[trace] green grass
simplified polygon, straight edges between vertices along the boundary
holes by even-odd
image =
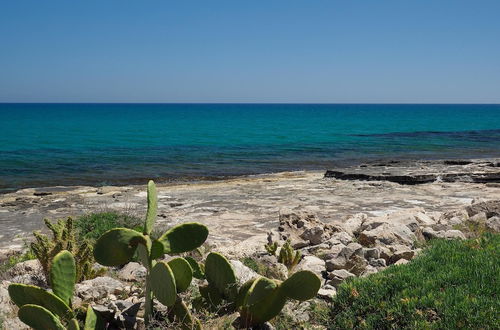
[[[86,239],[94,243],[102,234],[111,229],[118,227],[123,227],[142,231],[143,220],[139,218],[132,216],[116,212],[102,212],[98,213],[91,213],[83,215],[77,218],[75,222],[75,226],[78,232],[80,238]]]
[[[422,255],[406,265],[391,267],[384,271],[365,278],[357,278],[342,284],[332,305],[331,315],[327,324],[330,329],[467,329],[500,329],[500,234],[486,234],[480,238],[466,241],[435,241]]]

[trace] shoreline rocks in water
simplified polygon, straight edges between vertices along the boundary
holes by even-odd
[[[387,181],[405,185],[415,185],[436,182],[436,181],[445,182],[484,183],[500,183],[500,162],[496,161],[480,160],[446,160],[441,162],[425,161],[414,162],[410,163],[406,162],[393,162],[378,164],[356,166],[340,170],[327,170],[325,174],[325,178],[333,178],[343,180],[382,181]]]

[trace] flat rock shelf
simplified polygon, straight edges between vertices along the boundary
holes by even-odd
[[[266,243],[266,233],[278,225],[280,212],[285,210],[314,212],[323,223],[342,224],[351,215],[362,212],[370,216],[378,216],[421,206],[428,212],[445,212],[449,210],[470,205],[472,201],[500,199],[499,166],[500,159],[483,159],[478,160],[448,161],[397,161],[367,164],[328,171],[311,171],[285,172],[273,174],[243,177],[219,181],[199,182],[187,184],[171,184],[158,182],[159,210],[158,224],[168,226],[183,222],[196,221],[206,224],[210,231],[209,239],[215,244],[221,246],[244,242],[252,250],[249,239],[260,245]],[[107,210],[114,210],[139,215],[145,214],[145,181],[143,185],[93,187],[86,186],[56,187],[23,189],[16,192],[0,195],[0,248],[7,249],[22,246],[23,240],[32,238],[31,231],[44,228],[43,217],[54,219]],[[404,182],[412,179],[388,180],[392,177],[405,177],[426,178],[424,183],[410,184]]]

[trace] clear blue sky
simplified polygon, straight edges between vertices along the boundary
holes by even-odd
[[[206,1],[110,1],[0,0],[0,102],[308,102],[333,103],[356,102],[465,103],[500,103],[500,0],[413,0],[271,1],[216,0]]]

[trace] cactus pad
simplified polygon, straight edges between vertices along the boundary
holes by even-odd
[[[205,264],[205,275],[210,285],[215,287],[218,290],[220,294],[229,298],[235,298],[236,294],[236,277],[233,269],[231,265],[227,259],[221,254],[212,252],[207,256]]]
[[[178,293],[183,292],[188,288],[191,283],[193,275],[192,269],[187,261],[183,258],[175,258],[169,261],[168,263],[174,275],[176,287]]]
[[[183,258],[188,262],[192,269],[193,273],[193,277],[194,277],[201,280],[205,279],[205,275],[201,265],[193,258],[191,257],[187,256]]]
[[[50,272],[51,286],[55,295],[56,295],[60,298],[69,306],[72,298],[75,284],[76,276],[76,267],[74,258],[72,254],[67,250],[63,250],[56,255],[53,259],[51,268]]]
[[[67,326],[67,330],[80,330],[79,323],[77,319],[74,318],[69,321]]]
[[[243,304],[246,306],[250,306],[255,304],[267,298],[278,286],[276,282],[270,279],[263,277],[259,277],[253,284],[248,291],[246,297]]]
[[[19,319],[24,323],[36,330],[65,330],[65,327],[61,323],[57,317],[45,308],[37,305],[31,304],[27,304],[20,308],[18,314]]]
[[[147,203],[148,203],[145,223],[144,228],[144,234],[147,235],[151,234],[157,214],[157,193],[155,183],[151,180],[149,180],[147,188]]]
[[[162,235],[159,240],[164,246],[164,253],[179,253],[191,251],[202,245],[205,241],[208,235],[208,231],[207,227],[198,223],[183,223],[172,228]]]
[[[295,300],[304,301],[315,297],[321,285],[321,280],[315,274],[310,271],[304,270],[295,273],[290,277],[282,283],[282,288],[285,292],[288,297]]]
[[[150,258],[154,260],[155,259],[162,257],[164,254],[164,247],[162,243],[157,240],[153,240],[152,242],[151,249]]]
[[[94,248],[94,256],[97,262],[105,266],[118,266],[130,262],[137,248],[137,244],[141,243],[145,245],[148,243],[145,238],[140,232],[125,228],[115,228],[104,233],[98,240]]]
[[[11,300],[19,307],[30,304],[33,304],[41,306],[63,319],[68,320],[75,316],[69,306],[60,298],[54,294],[36,286],[15,283],[8,286],[8,290]]]
[[[103,329],[105,328],[103,323],[100,317],[95,312],[91,306],[90,305],[87,307],[87,311],[85,321],[84,330],[96,330]]]
[[[150,276],[151,286],[153,292],[156,297],[163,305],[167,306],[171,306],[175,303],[177,294],[176,289],[176,285],[174,275],[169,265],[162,261],[156,264],[152,269]]]
[[[250,306],[243,307],[241,313],[242,320],[246,325],[261,324],[268,321],[274,317],[279,314],[286,302],[287,298],[283,290],[279,287],[272,291],[257,303]]]

